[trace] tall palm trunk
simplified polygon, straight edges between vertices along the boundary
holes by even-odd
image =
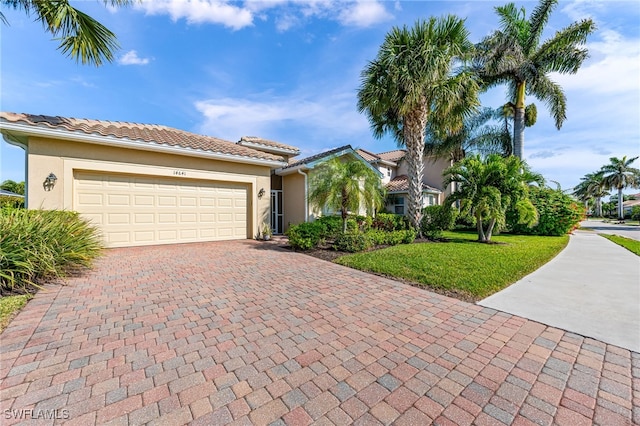
[[[423,196],[423,192],[422,183],[424,171],[424,153],[425,143],[423,130],[426,124],[426,111],[422,108],[409,114],[405,117],[403,133],[408,154],[405,158],[408,160],[409,188],[409,197],[407,209],[407,213],[410,223],[420,235],[420,224],[422,216]]]
[[[602,217],[602,202],[601,197],[596,197],[596,216],[598,217]]]
[[[526,82],[523,81],[518,83],[517,88],[516,101],[514,111],[514,127],[513,132],[514,150],[514,154],[518,159],[523,159],[524,155],[524,141],[525,119],[525,94]]]
[[[620,221],[624,220],[623,203],[623,197],[622,190],[623,192],[623,187],[618,187],[618,217]]]

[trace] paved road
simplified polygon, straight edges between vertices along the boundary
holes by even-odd
[[[581,223],[581,227],[592,229],[600,233],[614,234],[638,240],[640,240],[640,226],[636,226],[627,224],[618,224],[610,222],[606,223],[598,220],[586,220]]]
[[[0,337],[0,401],[4,426],[21,422],[31,413],[56,413],[71,425],[181,424],[284,425],[318,424],[405,425],[452,424],[576,425],[581,424],[622,425],[640,422],[640,354],[513,315],[451,299],[393,281],[251,241],[111,249],[90,275],[70,279],[67,286],[53,286],[35,296]],[[36,424],[54,424],[44,419]]]
[[[565,250],[541,268],[509,287],[478,303],[482,306],[489,307],[514,314],[609,343],[640,352],[640,257],[612,242],[592,232],[576,231]]]

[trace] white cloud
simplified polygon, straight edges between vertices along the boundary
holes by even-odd
[[[367,27],[391,19],[392,15],[387,12],[384,5],[377,1],[358,0],[343,9],[339,16],[339,21],[345,25],[353,25],[359,27]]]
[[[188,23],[203,23],[218,24],[237,30],[253,25],[254,19],[268,20],[272,19],[278,31],[285,31],[311,18],[319,18],[335,20],[344,25],[359,27],[366,27],[391,19],[392,15],[387,12],[385,2],[378,0],[280,0],[260,1],[246,0],[242,2],[235,2],[228,0],[144,0],[134,6],[150,15],[168,15],[175,21],[185,18]]]
[[[124,65],[146,65],[150,62],[150,58],[142,58],[138,56],[136,50],[130,50],[121,57],[118,61],[119,64]]]
[[[640,82],[638,78],[640,74],[640,39],[625,38],[617,32],[612,30],[603,30],[599,32],[601,40],[588,43],[586,47],[589,51],[591,58],[585,62],[576,75],[555,75],[551,77],[556,81],[566,90],[584,90],[602,94],[614,94],[640,90]]]
[[[169,14],[174,21],[185,18],[188,23],[205,23],[220,24],[236,30],[253,25],[253,13],[246,8],[233,5],[226,1],[210,0],[148,0],[140,3],[135,6],[143,10],[150,15]]]
[[[199,129],[202,133],[234,141],[245,135],[252,135],[275,139],[301,146],[318,136],[327,142],[351,140],[354,136],[369,135],[368,124],[365,117],[357,113],[353,105],[353,95],[349,93],[334,93],[318,97],[296,95],[286,98],[280,97],[256,96],[249,98],[218,98],[199,101],[195,103],[195,107],[203,116],[203,122]],[[304,128],[309,140],[301,141],[289,141],[291,129]]]

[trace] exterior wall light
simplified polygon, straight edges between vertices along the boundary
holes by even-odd
[[[54,173],[50,173],[46,178],[43,183],[44,190],[47,191],[51,191],[54,187],[57,181],[57,177]]]
[[[257,195],[260,200],[263,196],[264,196],[265,192],[264,188],[261,188],[258,193]]]

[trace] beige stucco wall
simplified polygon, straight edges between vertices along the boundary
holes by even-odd
[[[443,191],[443,193],[438,196],[438,204],[441,204],[444,200],[444,198],[450,194],[451,190],[450,186],[446,188],[443,187],[443,183],[444,177],[442,176],[442,172],[451,165],[450,160],[445,158],[425,157],[424,160],[424,165],[423,182],[428,185],[434,187]],[[406,160],[401,160],[395,172],[394,177],[398,175],[408,175],[408,165]]]
[[[248,185],[250,196],[248,201],[250,218],[247,233],[249,239],[256,233],[262,222],[270,223],[270,167],[260,166],[164,153],[50,139],[37,138],[31,137],[28,143],[27,155],[28,161],[27,179],[28,185],[28,208],[61,209],[73,210],[73,170],[96,170],[106,172],[162,176],[183,179],[211,180],[244,183]],[[41,184],[51,171],[59,178],[53,190],[46,192]],[[257,193],[262,187],[266,195],[258,200]]]
[[[284,226],[285,231],[292,225],[293,225],[305,222],[305,209],[306,199],[305,176],[298,173],[293,173],[288,175],[283,176],[282,183],[283,188]]]

